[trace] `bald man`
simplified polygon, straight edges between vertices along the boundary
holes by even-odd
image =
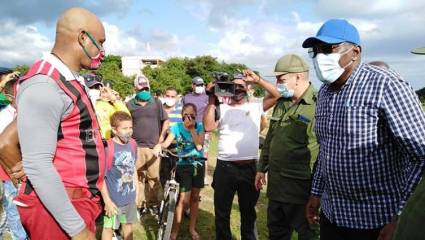
[[[97,69],[104,56],[104,51],[102,45],[105,40],[104,28],[101,22],[93,13],[81,8],[71,8],[64,13],[57,22],[55,43],[52,51],[34,64],[25,76],[21,78],[17,96],[18,110],[17,124],[22,154],[24,170],[28,177],[21,187],[17,200],[23,203],[19,208],[21,219],[31,239],[94,239],[95,220],[101,211],[100,201],[98,193],[103,184],[105,167],[105,156],[99,127],[83,79],[78,73],[82,69]]]

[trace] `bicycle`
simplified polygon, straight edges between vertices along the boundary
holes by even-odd
[[[166,181],[164,188],[164,197],[160,205],[158,223],[158,233],[157,240],[169,240],[170,238],[174,217],[176,207],[178,200],[179,193],[180,187],[179,183],[175,180],[175,176],[177,167],[177,160],[188,159],[193,159],[191,160],[198,159],[192,155],[194,153],[189,153],[185,155],[178,155],[167,149],[160,154],[161,157],[165,157],[169,158],[172,163],[172,167],[171,172],[170,179]]]
[[[164,197],[160,205],[158,221],[158,233],[157,240],[169,240],[170,238],[174,217],[176,205],[177,203],[179,191],[179,183],[175,181],[175,176],[177,165],[176,161],[173,157],[178,158],[180,157],[168,150],[164,150],[160,155],[163,157],[169,157],[170,161],[172,161],[172,166],[170,179],[166,181],[164,188]]]

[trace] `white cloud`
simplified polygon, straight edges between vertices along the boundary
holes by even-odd
[[[306,50],[301,47],[302,41],[308,36],[313,35],[320,25],[319,23],[305,22],[301,21],[297,13],[292,13],[292,17],[284,19],[274,19],[228,18],[228,24],[220,29],[220,40],[209,53],[210,54],[217,57],[221,60],[246,64],[249,67],[259,71],[264,75],[270,75],[278,58],[286,54],[295,53],[306,57]]]
[[[127,56],[143,55],[148,56],[166,58],[176,56],[191,56],[186,50],[199,44],[194,36],[187,36],[181,37],[175,34],[160,30],[154,30],[147,32],[139,29],[130,32],[124,31],[117,26],[106,22],[103,22],[106,33],[106,41],[104,45],[107,54],[111,54]]]
[[[24,25],[26,26],[18,25],[12,21],[5,21],[0,24],[0,57],[1,55],[0,64],[8,66],[12,66],[16,64],[30,64],[42,56],[42,52],[49,52],[53,45],[53,42],[46,36],[40,33],[36,27],[32,25]]]
[[[420,0],[376,0],[372,1],[368,0],[344,1],[334,0],[319,0],[317,4],[315,9],[321,14],[327,17],[335,17],[354,18],[358,17],[375,18],[394,16],[407,12],[412,12],[425,8],[425,2]]]

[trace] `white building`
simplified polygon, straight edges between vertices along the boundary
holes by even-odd
[[[163,63],[165,61],[164,60],[158,57],[152,57],[132,56],[123,56],[121,60],[122,60],[122,69],[123,75],[128,76],[132,76],[138,74],[140,74],[142,69],[147,66],[156,67]]]

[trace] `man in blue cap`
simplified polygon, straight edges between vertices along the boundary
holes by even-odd
[[[425,115],[421,108],[418,98],[410,85],[395,72],[361,62],[361,46],[359,34],[356,28],[346,20],[333,19],[324,23],[315,37],[304,40],[303,47],[308,48],[318,78],[324,83],[319,92],[317,101],[315,130],[320,147],[310,199],[306,207],[306,216],[310,223],[320,223],[320,239],[387,239],[391,239],[396,225],[397,215],[401,212],[408,197],[420,179],[425,163]],[[321,207],[320,218],[318,211]]]

